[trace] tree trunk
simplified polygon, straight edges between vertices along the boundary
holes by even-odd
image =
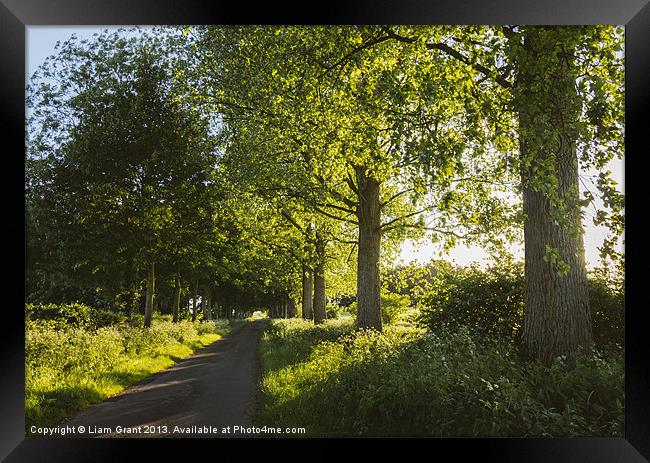
[[[175,276],[175,284],[174,301],[172,311],[173,309],[173,323],[177,323],[179,319],[180,304],[181,294],[181,286],[180,275],[179,271],[176,271]]]
[[[547,364],[554,358],[560,356],[572,357],[580,347],[589,349],[591,345],[591,320],[589,306],[583,238],[579,208],[570,217],[574,227],[581,227],[576,233],[558,224],[554,218],[555,212],[547,195],[525,186],[523,194],[526,219],[524,228],[525,250],[525,313],[522,339],[529,355]],[[577,168],[571,165],[575,159],[575,151],[564,140],[562,144],[558,166],[560,189],[564,197],[568,198],[568,189],[577,188],[578,176]],[[568,265],[566,275],[547,255],[547,246],[557,250],[558,257]]]
[[[147,277],[146,303],[145,307],[145,311],[144,326],[150,328],[152,319],[154,303],[155,279],[155,263],[152,262]]]
[[[316,254],[317,262],[314,273],[314,282],[313,311],[315,324],[323,323],[326,318],[326,298],[325,275],[325,242],[321,239],[317,237],[316,246]]]
[[[212,320],[212,309],[211,302],[212,304],[211,297],[211,289],[208,287],[206,290],[205,305],[204,312],[204,316],[205,320]]]
[[[547,364],[559,356],[573,357],[580,348],[589,349],[592,341],[591,322],[588,298],[587,279],[579,198],[579,166],[575,146],[575,138],[571,135],[570,122],[577,117],[580,106],[576,106],[575,77],[571,78],[571,50],[565,50],[544,38],[536,39],[534,27],[525,37],[524,47],[526,54],[521,66],[517,83],[523,102],[519,107],[519,125],[522,168],[523,205],[526,216],[524,228],[525,250],[525,312],[522,339],[528,355]],[[555,60],[549,60],[552,66],[545,78],[529,72],[527,66],[539,69],[540,56],[552,57],[553,52],[557,55]],[[548,190],[548,180],[540,180],[540,171],[557,179],[557,187]],[[529,109],[536,101],[543,112],[533,112]],[[540,135],[539,126],[544,126],[546,132]],[[540,146],[540,140],[548,140]]]
[[[193,298],[192,305],[192,310],[191,321],[193,322],[196,320],[198,308],[198,282],[199,284],[198,277],[195,281],[193,294],[192,297]]]
[[[141,296],[138,283],[137,281],[133,283],[133,288],[132,299],[131,303],[128,307],[127,315],[130,321],[133,317],[133,313],[138,311],[140,304],[140,296]]]
[[[365,169],[357,168],[357,173],[359,193],[358,219],[359,223],[358,252],[357,285],[357,320],[356,325],[357,329],[372,328],[382,332],[382,326],[380,300],[380,280],[379,263],[381,239],[381,227],[380,182],[366,175]]]
[[[127,316],[129,320],[132,320],[134,313],[137,313],[139,310],[141,293],[140,291],[141,281],[139,278],[139,273],[137,269],[135,269],[135,265],[132,261],[132,271],[133,269],[131,287],[132,291],[131,296],[131,300],[127,307]]]
[[[303,266],[302,285],[302,312],[303,318],[309,320],[313,319],[313,310],[312,287],[313,283],[312,276],[312,272],[305,266]]]

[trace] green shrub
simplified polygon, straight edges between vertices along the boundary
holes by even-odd
[[[104,309],[94,309],[91,315],[91,324],[98,328],[103,327],[125,323],[127,319],[126,315],[122,313]]]
[[[346,307],[347,312],[351,314],[352,316],[356,318],[358,309],[358,306],[356,301],[352,302]]]
[[[340,304],[329,302],[331,303],[327,303],[326,308],[326,318],[329,319],[334,319],[338,318],[340,314],[344,309],[344,308],[339,305]]]
[[[410,298],[406,295],[402,295],[382,290],[380,298],[381,307],[382,321],[385,324],[389,324],[398,321],[403,314],[408,310],[410,303]],[[358,307],[356,300],[344,309],[356,318]]]
[[[313,331],[275,321],[262,344],[261,408],[258,425],[304,426],[309,436],[621,436],[623,421],[623,359],[620,354],[604,359],[597,356],[578,358],[574,367],[557,360],[549,369],[538,363],[519,361],[514,343],[478,335],[463,327],[454,330],[442,329],[436,334],[421,329],[388,326],[383,335],[373,330],[343,334],[334,329],[332,339],[320,332],[321,341],[313,342]],[[290,360],[294,347],[312,345],[311,349]],[[280,355],[285,361],[277,362]]]
[[[406,295],[402,295],[387,291],[382,291],[381,296],[381,304],[382,320],[384,324],[389,324],[398,321],[403,314],[408,310],[410,303],[410,298]]]
[[[594,272],[589,280],[589,299],[592,318],[593,334],[594,341],[599,347],[607,349],[624,346],[624,291],[623,282],[613,279],[609,279],[604,275],[598,272]]]
[[[430,286],[430,290],[416,301],[419,311],[416,323],[433,331],[446,327],[454,329],[464,325],[477,334],[517,339],[523,324],[524,312],[524,280],[522,265],[509,266],[501,265],[484,270],[475,267],[442,270],[437,273]],[[588,281],[589,299],[592,322],[593,338],[597,348],[609,350],[624,346],[624,290],[622,281],[600,271],[595,271],[590,274]]]
[[[465,325],[478,334],[489,334],[513,339],[517,337],[523,322],[524,290],[522,266],[507,267],[503,266],[484,270],[474,267],[456,270],[448,269],[439,272],[435,277],[430,291],[420,299],[420,312],[418,323],[432,330],[437,330],[441,327],[456,328]]]
[[[93,312],[93,308],[80,303],[72,303],[70,304],[26,304],[25,308],[26,312],[26,318],[32,320],[50,320],[54,322],[58,325],[87,325],[91,323],[91,317]]]
[[[120,324],[126,322],[126,316],[122,313],[103,308],[95,308],[79,303],[72,303],[70,304],[26,304],[25,309],[26,319],[31,320],[48,320],[53,322],[57,326],[61,328],[68,326],[73,326],[91,328],[95,329],[107,326]]]
[[[26,320],[25,347],[26,377],[25,392],[27,425],[52,425],[92,403],[98,402],[156,371],[171,365],[177,358],[191,354],[193,349],[215,341],[229,330],[223,321],[200,323],[185,321],[175,323],[155,316],[151,328],[120,323],[97,327],[82,316],[88,312],[86,306],[27,307],[28,316]],[[115,320],[112,315],[106,315],[103,310],[92,312],[105,315],[104,322]]]
[[[131,316],[127,321],[127,323],[131,326],[138,327],[142,327],[144,324],[144,315],[139,313],[135,313],[131,315]]]

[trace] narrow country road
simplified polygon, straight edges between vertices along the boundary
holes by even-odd
[[[183,360],[160,373],[155,374],[152,380],[136,385],[113,397],[82,412],[65,424],[71,426],[83,426],[84,434],[76,433],[78,437],[242,437],[247,434],[235,432],[234,426],[247,427],[252,426],[257,397],[259,364],[257,347],[264,321],[256,321],[236,328],[226,337],[196,354]],[[221,431],[229,426],[230,432]]]

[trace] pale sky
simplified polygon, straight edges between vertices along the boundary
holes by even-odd
[[[423,263],[427,262],[432,258],[449,260],[461,265],[465,265],[475,262],[485,265],[489,263],[489,255],[481,248],[477,246],[458,246],[446,254],[439,255],[440,247],[424,240],[420,244],[409,241],[404,243],[399,257],[396,262],[406,263],[414,260]],[[602,208],[602,201],[597,197],[593,205],[587,208],[585,218],[583,222],[584,231],[585,257],[589,268],[600,267],[600,259],[598,247],[602,246],[607,230],[603,227],[596,227],[592,221],[595,214],[594,209]],[[612,160],[607,166],[607,170],[611,170],[613,179],[617,184],[620,191],[624,192],[624,160]],[[523,245],[512,246],[512,254],[523,261]],[[587,177],[594,175],[597,171],[582,172],[582,175]],[[620,239],[616,250],[621,253],[624,248]],[[596,186],[590,185],[590,189],[596,197]],[[586,188],[581,184],[581,193]]]
[[[27,53],[26,66],[26,78],[30,77],[49,55],[53,54],[56,41],[65,41],[74,33],[80,38],[90,38],[93,34],[106,29],[115,30],[119,26],[30,26],[26,28],[26,49]],[[449,260],[461,265],[465,265],[474,262],[486,264],[488,257],[487,253],[479,247],[472,247],[458,246],[445,255],[437,254],[440,248],[425,240],[419,244],[408,241],[403,244],[400,254],[396,261],[405,263],[412,261],[427,262],[432,258]],[[590,206],[583,224],[585,231],[585,249],[587,264],[591,268],[599,266],[600,262],[598,247],[602,245],[605,234],[605,230],[601,227],[594,226],[591,220],[594,214],[594,208]],[[612,173],[612,177],[623,190],[624,160],[612,160],[607,167]],[[523,259],[523,246],[517,246],[512,248],[515,255]],[[594,207],[598,208],[602,206],[602,202],[596,199]],[[598,172],[583,172],[587,177]],[[623,246],[619,245],[618,250],[622,252]],[[582,184],[580,189],[585,191]],[[595,192],[595,188],[590,188]],[[124,26],[128,28],[133,26]]]

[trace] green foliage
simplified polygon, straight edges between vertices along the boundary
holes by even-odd
[[[61,327],[70,326],[82,327],[91,329],[118,324],[126,321],[126,316],[121,313],[104,309],[91,307],[80,303],[73,303],[69,304],[25,304],[25,315],[27,320],[51,320],[55,326]]]
[[[341,313],[342,312],[346,311],[346,308],[339,305],[339,304],[330,302],[326,304],[326,309],[327,319],[335,319],[339,317]]]
[[[437,274],[429,291],[419,299],[420,314],[418,320],[419,324],[435,331],[444,326],[454,328],[465,325],[480,334],[492,334],[499,337],[516,338],[522,326],[524,301],[523,269],[520,265],[513,267],[497,267],[485,270],[475,267],[460,269],[447,269]]]
[[[71,304],[26,304],[25,309],[26,318],[32,320],[37,319],[48,320],[52,320],[59,323],[75,325],[87,324],[90,320],[90,313],[92,309],[85,305],[77,303]]]
[[[516,349],[511,342],[472,334],[465,328],[428,333],[420,329],[388,326],[383,334],[371,330],[344,334],[329,321],[316,332],[302,326],[276,320],[264,336],[262,346],[262,405],[258,421],[259,425],[280,423],[284,426],[304,426],[310,436],[621,436],[623,423],[623,357],[619,354],[605,359],[598,357],[579,357],[573,367],[558,359],[549,369],[538,363],[518,361]]]
[[[94,306],[100,297],[106,307],[135,308],[143,291],[143,270],[156,263],[158,293],[171,292],[169,277],[179,271],[185,280],[201,279],[200,287],[211,284],[222,298],[250,308],[298,297],[301,265],[324,264],[329,295],[354,294],[362,179],[378,181],[383,259],[406,237],[421,238],[425,235],[449,248],[464,240],[503,250],[505,240],[521,239],[521,173],[528,172],[524,184],[551,197],[556,221],[564,227],[569,205],[587,205],[595,196],[558,198],[560,178],[553,153],[559,130],[575,141],[581,167],[603,170],[608,161],[623,155],[623,29],[611,26],[547,27],[517,26],[402,26],[202,26],[98,33],[92,40],[65,40],[29,80],[27,103],[30,109],[26,164],[27,290],[29,301],[81,301]],[[624,198],[608,172],[600,172],[595,183],[603,203],[594,220],[612,232],[602,249],[603,257],[614,255],[613,244],[624,231]],[[551,246],[544,257],[562,274],[568,267]],[[386,300],[385,322],[398,318],[402,301]],[[518,310],[499,303],[493,328]],[[404,278],[409,294],[428,291]],[[520,139],[531,149],[519,154]],[[113,321],[108,313],[100,326]]]
[[[624,231],[624,196],[605,167],[613,158],[622,159],[624,152],[624,29],[617,26],[518,26],[509,30],[509,37],[503,49],[505,59],[514,70],[515,78],[510,95],[512,107],[519,117],[518,135],[523,148],[518,159],[513,159],[513,168],[518,162],[522,177],[522,186],[543,193],[550,201],[553,220],[567,232],[578,233],[574,218],[580,205],[585,206],[593,203],[596,193],[602,201],[592,221],[607,228],[607,236],[600,250],[602,258],[621,259],[614,247]],[[577,148],[571,162],[579,162],[580,168],[597,170],[597,180],[583,185],[587,190],[581,200],[577,188],[562,185],[566,169],[562,167],[561,156],[556,156],[558,137],[566,137]],[[566,265],[553,249],[547,249],[545,260],[552,263],[561,274],[567,270]]]
[[[165,368],[196,350],[217,340],[230,330],[227,326],[210,322],[198,323],[183,321],[176,323],[155,318],[150,329],[122,324],[95,327],[92,323],[78,322],[80,313],[89,308],[71,304],[58,311],[49,306],[40,311],[50,317],[38,319],[29,316],[26,322],[25,360],[26,364],[25,391],[26,419],[27,429],[32,425],[54,425],[89,405],[99,402],[144,378],[154,372]],[[61,318],[54,315],[72,313],[77,315],[74,322],[68,323],[69,318]]]
[[[467,326],[475,333],[483,335],[487,334],[516,340],[523,325],[524,295],[524,279],[522,265],[501,265],[484,270],[474,267],[455,269],[450,268],[439,272],[434,279],[428,292],[416,299],[420,312],[416,322],[421,326],[436,332],[445,327],[455,329],[461,326]],[[588,280],[589,300],[591,313],[593,337],[597,348],[601,350],[615,349],[624,345],[624,291],[623,280],[601,270],[591,272]]]
[[[403,316],[410,306],[410,298],[406,295],[397,294],[383,289],[380,296],[382,322],[385,324],[395,323]],[[357,302],[353,302],[344,310],[356,316],[357,312]]]
[[[382,274],[382,286],[385,291],[389,291],[401,294],[407,294],[413,300],[417,300],[425,293],[429,291],[434,281],[436,274],[442,271],[449,271],[453,270],[453,265],[446,261],[442,260],[432,260],[424,265],[415,261],[407,264],[384,270]]]
[[[406,312],[410,305],[410,297],[387,291],[383,291],[381,294],[381,304],[382,320],[384,324],[389,324],[398,321],[402,315]]]
[[[352,320],[327,320],[324,324],[314,325],[312,322],[300,319],[289,319],[268,324],[261,342],[260,352],[262,364],[274,369],[300,361],[306,358],[316,344],[325,340],[334,340],[346,333],[350,333],[354,328]],[[282,342],[274,342],[280,340]]]
[[[492,145],[497,137],[503,150],[513,148],[512,118],[494,107],[504,91],[481,78],[472,65],[460,63],[438,48],[423,45],[455,41],[469,30],[444,26],[411,27],[347,26],[294,27],[290,26],[210,26],[194,28],[188,36],[188,84],[199,105],[221,117],[220,148],[225,152],[221,162],[238,187],[260,198],[257,210],[273,206],[285,207],[298,221],[315,218],[318,230],[325,230],[348,245],[355,243],[361,203],[371,200],[359,192],[366,183],[377,183],[380,208],[372,213],[381,219],[383,253],[397,247],[404,236],[422,236],[425,230],[432,231],[433,238],[451,247],[460,239],[472,240],[481,235],[489,241],[500,231],[512,228],[512,206],[500,196],[518,172],[508,170]],[[296,260],[305,260],[304,245],[280,239],[288,226],[284,222],[275,234],[253,235],[278,247],[289,248]],[[337,289],[344,295],[350,288],[342,288],[340,276],[353,266],[333,271],[329,268]],[[340,256],[349,262],[359,250],[349,246]],[[263,226],[271,221],[256,214],[252,219]]]
[[[142,281],[143,273],[153,263],[170,267],[208,265],[201,257],[210,255],[205,248],[218,247],[226,233],[211,233],[218,195],[214,175],[215,155],[214,139],[210,132],[210,122],[185,101],[175,77],[172,53],[164,34],[139,33],[127,39],[120,33],[103,33],[89,41],[80,41],[73,37],[63,43],[30,79],[27,102],[32,111],[28,126],[26,191],[28,239],[27,292],[30,300],[47,301],[89,300],[85,293],[99,286],[112,298],[113,305],[120,306],[126,288],[136,289]]]
[[[624,282],[621,278],[596,270],[591,275],[588,282],[590,308],[592,317],[594,342],[602,348],[606,349],[624,346],[624,317],[625,313],[624,308],[625,301]]]

